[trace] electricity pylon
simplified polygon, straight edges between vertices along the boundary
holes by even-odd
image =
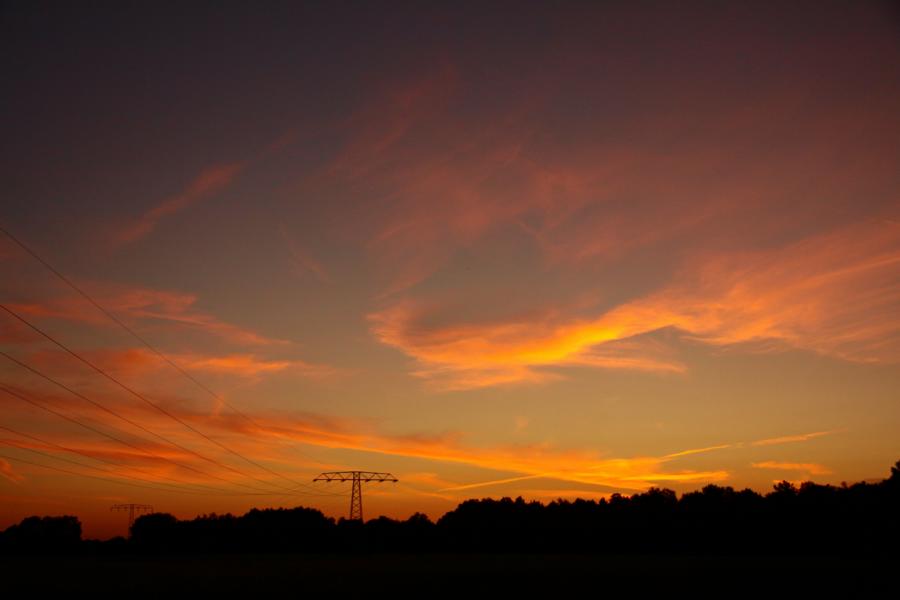
[[[153,505],[137,504],[130,503],[132,504],[115,504],[109,509],[112,511],[128,511],[128,532],[130,536],[131,529],[135,519],[135,512],[153,512]]]
[[[334,481],[352,481],[353,484],[350,507],[350,520],[356,520],[363,521],[362,495],[362,490],[361,483],[366,482],[383,482],[387,481],[395,483],[399,481],[392,474],[386,473],[355,471],[341,471],[337,472],[325,472],[314,478],[313,481],[323,481],[327,482]]]

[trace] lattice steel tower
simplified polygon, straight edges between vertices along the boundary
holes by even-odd
[[[313,481],[323,481],[327,482],[334,481],[352,481],[353,484],[350,507],[350,520],[356,520],[363,521],[362,493],[362,488],[361,484],[367,482],[385,482],[387,481],[395,483],[399,481],[392,474],[388,473],[353,471],[341,471],[337,472],[325,472],[314,478]]]
[[[135,519],[135,513],[146,512],[153,512],[153,506],[144,504],[132,504],[115,504],[109,509],[112,511],[128,511],[128,535],[130,536],[131,529]]]

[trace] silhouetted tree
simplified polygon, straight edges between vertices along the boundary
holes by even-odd
[[[132,542],[142,547],[160,550],[169,550],[179,548],[180,534],[179,522],[173,515],[166,513],[152,513],[143,515],[134,520],[130,530],[130,538]]]
[[[891,468],[891,473],[889,478],[885,482],[888,487],[891,487],[896,489],[900,488],[900,459]]]
[[[184,521],[164,512],[140,516],[133,525],[130,538],[107,542],[103,549],[94,542],[79,545],[81,526],[75,517],[30,517],[0,533],[0,548],[7,552],[40,551],[67,551],[80,546],[85,552],[98,553],[117,547],[118,551],[194,552],[415,552],[436,551],[473,552],[612,552],[647,551],[725,553],[897,553],[900,528],[900,460],[883,482],[835,486],[804,482],[798,486],[788,481],[777,482],[765,497],[749,489],[740,490],[711,484],[678,497],[674,491],[655,487],[631,496],[616,493],[603,500],[555,500],[547,504],[516,498],[466,500],[434,522],[420,512],[403,521],[381,516],[366,522],[329,519],[316,509],[300,507],[289,509],[254,509],[241,516],[208,514]]]
[[[5,551],[34,553],[49,552],[68,552],[78,547],[81,540],[82,528],[79,519],[74,516],[44,517],[33,516],[23,519],[18,525],[13,525],[6,529],[0,537],[0,547]]]

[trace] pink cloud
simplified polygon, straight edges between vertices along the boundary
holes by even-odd
[[[196,308],[198,298],[195,294],[110,283],[91,282],[81,284],[100,305],[117,315],[125,317],[126,321],[141,323],[149,327],[161,324],[185,326],[234,343],[259,346],[286,344],[286,341],[268,337],[246,328],[225,322],[210,314]],[[108,318],[75,294],[45,298],[39,302],[25,303],[9,303],[10,308],[26,317],[54,318],[103,326],[115,326]]]
[[[372,327],[378,337],[416,359],[414,373],[440,388],[451,389],[558,379],[538,361],[475,366],[428,358],[436,347],[415,347],[403,322],[418,328],[436,305],[451,303],[445,277],[452,277],[457,291],[464,286],[476,313],[486,284],[461,281],[457,270],[462,259],[490,263],[478,276],[505,278],[504,265],[492,256],[508,252],[510,269],[551,289],[564,277],[606,292],[646,296],[711,265],[717,252],[737,262],[741,253],[761,253],[838,228],[860,215],[859,202],[874,212],[892,212],[884,184],[892,185],[891,153],[867,140],[884,140],[897,120],[891,105],[880,100],[862,113],[841,100],[826,98],[810,107],[808,93],[791,82],[774,83],[747,95],[726,96],[710,105],[708,90],[682,88],[663,78],[657,91],[667,104],[651,110],[641,106],[571,117],[556,108],[566,78],[546,69],[529,74],[529,93],[475,110],[467,73],[445,61],[424,74],[367,96],[340,131],[344,144],[316,181],[338,197],[364,200],[360,218],[331,215],[348,241],[365,240],[366,268],[375,281]],[[587,344],[548,365],[579,365],[678,373],[687,367],[672,353],[625,350],[609,341],[601,347]],[[533,323],[536,329],[569,327],[592,316],[535,299],[534,311],[559,310],[562,314]],[[490,334],[530,325],[517,306],[504,314],[490,314]],[[586,71],[618,68],[599,55],[566,56],[566,67]],[[602,106],[607,92],[586,84],[578,90]],[[301,271],[314,274],[316,268],[299,255]],[[451,324],[462,335],[467,323],[459,322]],[[507,297],[522,298],[519,290],[507,290]],[[809,333],[796,345],[808,348]],[[684,313],[669,320],[684,321]]]
[[[228,187],[245,167],[245,163],[231,163],[227,164],[214,165],[203,170],[180,192],[166,199],[145,213],[135,222],[119,231],[115,237],[116,243],[123,244],[135,242],[149,235],[155,228],[160,220],[182,211],[200,201],[216,194]]]

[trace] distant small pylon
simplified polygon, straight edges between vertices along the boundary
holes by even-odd
[[[128,503],[130,504],[115,504],[109,509],[112,511],[128,511],[128,535],[130,536],[131,529],[135,519],[135,512],[151,512],[154,510],[152,505]]]

